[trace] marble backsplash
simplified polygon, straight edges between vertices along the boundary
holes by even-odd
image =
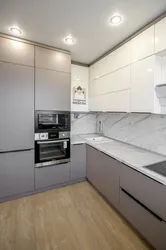
[[[72,113],[71,116],[71,133],[72,135],[83,134],[92,133],[96,133],[96,114],[94,113]]]
[[[104,135],[108,137],[128,143],[151,151],[159,153],[166,156],[166,115],[145,114],[127,113],[101,113],[97,115],[97,123],[96,128],[97,126],[97,132],[99,132],[99,123],[101,120],[101,129]]]

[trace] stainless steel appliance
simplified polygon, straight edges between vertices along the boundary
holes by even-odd
[[[66,163],[70,161],[70,133],[68,132],[63,132],[55,133],[55,138],[58,134],[58,139],[49,139],[51,135],[52,138],[54,134],[53,132],[49,132],[47,133],[36,133],[35,136],[35,167],[39,168],[40,167],[44,167],[56,164]]]
[[[36,111],[35,116],[35,167],[44,167],[52,165],[57,164],[65,163],[70,161],[70,112],[58,111],[59,112],[53,111]]]

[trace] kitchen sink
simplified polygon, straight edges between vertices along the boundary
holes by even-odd
[[[92,137],[90,138],[84,138],[88,141],[95,142],[108,142],[111,140],[105,137]]]

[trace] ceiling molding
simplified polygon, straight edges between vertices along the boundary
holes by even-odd
[[[160,16],[156,18],[152,21],[144,26],[140,29],[135,32],[124,40],[111,49],[106,52],[99,57],[93,61],[88,65],[89,67],[96,63],[108,55],[122,46],[126,43],[130,41],[130,40],[134,38],[141,33],[147,29],[161,20],[166,17],[166,12],[165,12],[160,15]]]
[[[89,65],[87,64],[74,61],[71,61],[71,64],[84,67],[89,67]]]
[[[7,34],[1,33],[0,32],[0,37],[1,37],[17,41],[32,45],[48,49],[53,50],[60,52],[66,53],[67,54],[71,54],[70,51],[57,48],[53,46],[51,46],[44,44],[40,43],[25,39],[12,36]]]

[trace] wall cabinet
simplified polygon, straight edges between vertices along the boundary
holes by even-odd
[[[34,68],[30,67],[24,66],[8,63],[4,63],[0,62],[0,111],[1,115],[0,122],[0,151],[6,151],[28,149],[34,148]]]
[[[71,150],[71,180],[81,180],[86,178],[86,145],[84,144],[79,144],[75,145],[72,145]]]
[[[157,23],[155,25],[155,53],[164,52],[165,56],[166,54],[166,52],[163,51],[166,50],[166,31],[165,33],[166,27],[166,18],[163,19]]]
[[[35,67],[40,68],[54,70],[69,73],[71,72],[71,58],[70,54],[65,53],[39,47],[36,46],[35,49]]]
[[[34,46],[21,42],[10,39],[8,39],[0,37],[0,61],[9,62],[17,64],[30,66],[34,66]]]
[[[63,110],[70,111],[70,106],[71,80],[71,75],[67,73],[48,70],[44,69],[40,69],[36,68],[35,81],[35,109],[38,110]]]
[[[131,63],[135,62],[141,59],[151,55],[154,54],[154,25],[152,26],[131,40]]]
[[[35,189],[45,188],[51,186],[61,184],[67,182],[69,182],[71,178],[70,177],[71,167],[70,162],[68,163],[62,164],[49,166],[47,167],[39,168],[35,168]]]
[[[29,191],[33,191],[34,189],[34,150],[28,150],[30,151],[13,152],[0,154],[0,200],[3,200],[5,197],[15,195]]]
[[[107,199],[111,204],[118,208],[119,206],[119,172],[120,164],[115,160],[108,156],[93,148],[89,146],[87,146],[87,177],[90,182],[98,189],[98,191],[102,193]]]

